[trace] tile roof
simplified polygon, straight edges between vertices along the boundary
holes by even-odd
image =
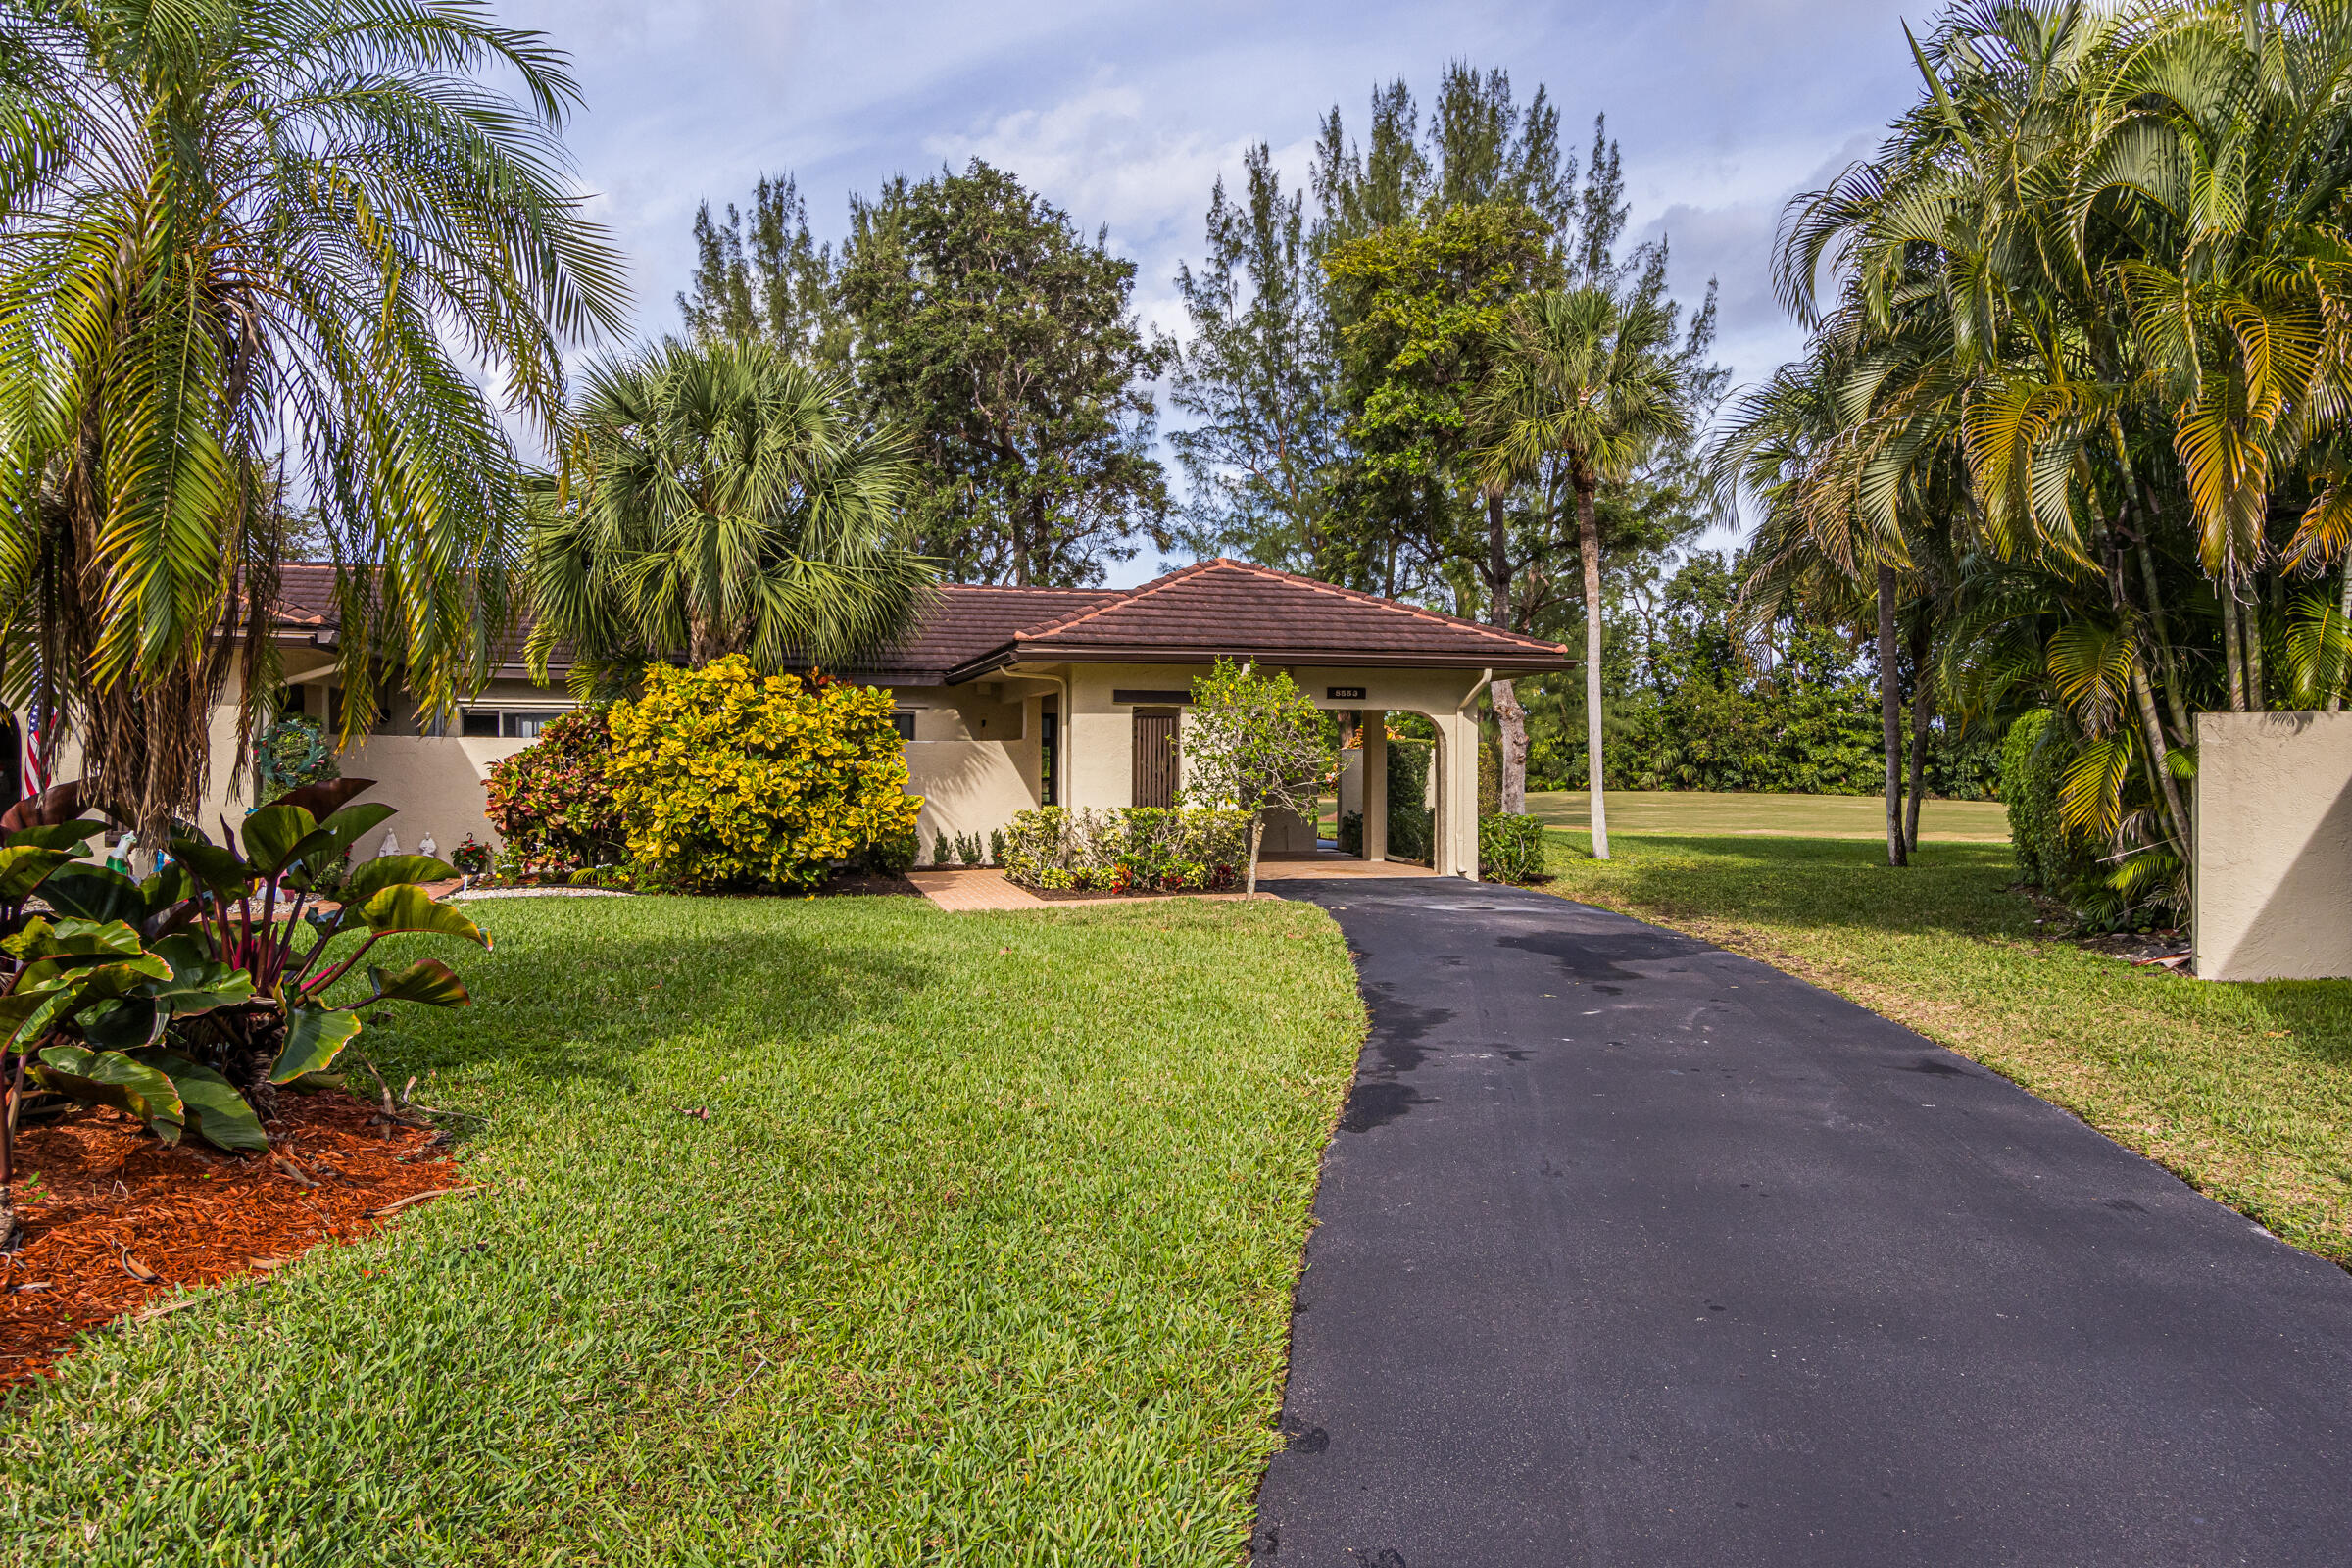
[[[1200,562],[1132,590],[943,585],[913,635],[866,662],[857,674],[913,684],[957,682],[1018,662],[1199,662],[1222,654],[1310,663],[1403,666],[1492,667],[1521,672],[1565,668],[1572,662],[1565,648],[1424,609],[1253,564],[1219,558]],[[333,567],[291,564],[280,570],[281,626],[318,630],[337,623]],[[518,659],[519,632],[505,653]]]
[[[921,684],[944,684],[948,672],[1008,644],[1016,635],[1122,600],[1128,591],[1113,589],[1066,589],[955,584],[937,588],[934,604],[910,638],[874,656],[860,673],[926,677]]]
[[[1255,564],[1218,558],[1196,564],[1105,602],[1011,634],[1004,643],[951,672],[959,679],[1017,661],[1192,662],[1221,654],[1333,664],[1488,666],[1531,671],[1568,667],[1569,654],[1558,645]]]

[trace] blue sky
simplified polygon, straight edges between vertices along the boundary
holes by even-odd
[[[762,171],[797,174],[820,238],[842,234],[849,192],[978,155],[1012,171],[1139,263],[1138,310],[1172,332],[1183,324],[1171,282],[1179,258],[1199,259],[1203,209],[1217,174],[1238,175],[1244,148],[1264,139],[1290,175],[1302,177],[1320,117],[1336,103],[1358,134],[1372,84],[1404,75],[1425,104],[1446,60],[1507,70],[1522,101],[1546,84],[1581,149],[1599,111],[1622,145],[1636,234],[1671,236],[1677,290],[1694,299],[1710,274],[1722,282],[1722,356],[1742,382],[1767,374],[1800,340],[1768,289],[1768,249],[1783,203],[1867,151],[1917,87],[1899,21],[1921,24],[1933,8],[1875,0],[1624,0],[1583,5],[1235,4],[1214,0],[1178,7],[986,0],[865,5],[747,0],[502,0],[503,20],[543,30],[571,55],[589,105],[567,134],[582,183],[630,258],[641,332],[670,331],[692,260],[690,224],[698,201],[741,200]],[[1119,576],[1139,579],[1157,564],[1147,555]]]

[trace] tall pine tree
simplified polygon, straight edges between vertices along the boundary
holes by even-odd
[[[706,340],[764,341],[812,366],[842,368],[850,357],[852,328],[836,298],[836,263],[831,247],[814,242],[795,177],[788,174],[779,180],[762,174],[755,189],[746,235],[746,215],[729,203],[723,223],[716,220],[708,201],[700,205],[693,229],[698,257],[689,291],[676,296],[689,335]]]
[[[1181,264],[1175,283],[1190,316],[1193,338],[1173,376],[1171,401],[1196,423],[1167,437],[1189,480],[1192,498],[1174,536],[1198,555],[1230,554],[1322,577],[1345,571],[1330,556],[1322,526],[1338,431],[1333,360],[1321,305],[1319,270],[1307,244],[1302,193],[1284,194],[1267,146],[1262,142],[1245,156],[1246,194],[1236,203],[1218,179],[1206,219],[1206,256],[1199,273]]]

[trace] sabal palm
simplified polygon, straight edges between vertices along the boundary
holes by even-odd
[[[1675,345],[1672,313],[1649,293],[1588,285],[1532,292],[1515,300],[1507,312],[1494,368],[1469,404],[1472,426],[1486,433],[1479,460],[1493,482],[1505,483],[1554,457],[1564,465],[1576,507],[1585,595],[1588,767],[1592,848],[1595,858],[1609,858],[1603,790],[1601,669],[1603,633],[1597,496],[1602,484],[1624,480],[1659,446],[1690,436],[1692,396],[1688,359]]]
[[[150,835],[169,817],[192,813],[208,782],[207,715],[231,671],[221,649],[244,634],[242,711],[249,724],[275,685],[270,630],[285,506],[317,509],[347,565],[341,656],[347,734],[371,724],[384,670],[401,673],[425,709],[446,711],[480,682],[507,612],[507,572],[522,534],[521,466],[499,407],[547,423],[560,411],[564,342],[620,326],[626,303],[616,256],[566,186],[559,127],[578,96],[563,60],[536,34],[498,27],[457,0],[18,0],[0,7],[0,625],[6,637],[5,694],[75,726],[91,790]],[[474,79],[484,70],[512,74],[520,103]]]
[[[761,671],[851,661],[906,630],[920,612],[935,566],[898,544],[898,513],[911,478],[909,448],[898,431],[859,420],[848,382],[798,364],[772,344],[669,341],[637,356],[596,364],[577,398],[560,481],[532,534],[529,572],[535,622],[526,650],[541,679],[558,645],[570,646],[575,688],[616,693],[635,681],[647,662],[682,654],[697,666],[724,654],[745,653]]]

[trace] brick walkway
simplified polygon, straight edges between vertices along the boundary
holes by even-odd
[[[908,879],[940,908],[952,911],[1002,910],[1038,908],[1095,901],[1046,900],[1008,881],[1002,870],[986,868],[922,868],[908,871]],[[1437,875],[1427,867],[1400,861],[1368,862],[1351,857],[1320,854],[1261,858],[1258,869],[1259,883],[1331,878],[1428,878]],[[1193,895],[1185,897],[1230,899],[1239,895]]]
[[[1048,902],[1009,882],[1002,870],[978,868],[954,869],[917,869],[907,872],[908,879],[936,906],[950,911],[999,910],[1047,907]]]

